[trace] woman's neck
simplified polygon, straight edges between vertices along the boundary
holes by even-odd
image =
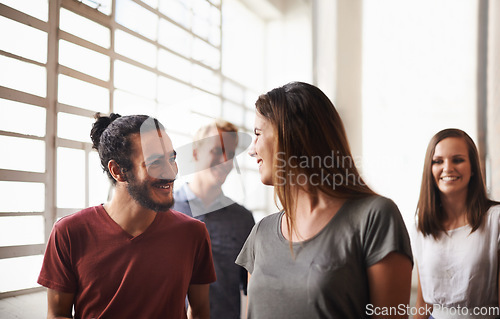
[[[299,241],[303,241],[313,237],[323,229],[336,214],[345,201],[343,198],[335,198],[320,192],[314,195],[306,192],[302,190],[298,190],[296,194],[295,225],[295,229],[291,237],[289,234],[285,217],[282,221],[282,232],[286,238],[295,242]]]
[[[443,222],[443,226],[448,230],[457,228],[468,224],[467,215],[466,195],[464,196],[445,196],[441,195],[441,201],[445,218]]]
[[[296,218],[309,218],[316,215],[321,212],[330,208],[337,205],[335,204],[345,200],[339,198],[335,198],[325,194],[319,191],[315,194],[310,194],[303,190],[298,190],[296,194]]]

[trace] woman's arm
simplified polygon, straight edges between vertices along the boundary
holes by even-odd
[[[424,301],[421,287],[419,275],[418,270],[418,266],[417,268],[418,288],[416,301],[417,315],[413,318],[418,319],[428,319],[431,313],[432,313],[433,305],[429,304]]]
[[[408,318],[406,309],[409,303],[411,288],[411,281],[412,263],[408,256],[395,252],[391,252],[379,262],[369,267],[367,270],[369,284],[370,302],[373,308],[371,309],[381,309],[378,316],[376,312],[370,318]],[[382,309],[394,309],[397,311],[389,316],[381,313]]]

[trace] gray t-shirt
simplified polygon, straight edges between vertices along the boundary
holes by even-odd
[[[366,317],[366,305],[370,303],[367,274],[366,269],[380,261],[391,252],[398,252],[409,257],[413,263],[409,237],[400,213],[396,205],[389,199],[379,196],[371,196],[366,198],[347,200],[332,219],[319,233],[309,240],[293,244],[295,259],[291,254],[288,242],[282,234],[280,224],[283,213],[278,213],[268,216],[255,225],[236,261],[252,274],[248,289],[249,298],[248,313],[249,318],[267,319],[284,318],[290,319],[295,318],[322,318],[357,319]]]

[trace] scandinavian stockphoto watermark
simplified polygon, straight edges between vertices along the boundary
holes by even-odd
[[[413,307],[406,304],[399,304],[398,306],[388,307],[377,307],[372,304],[367,304],[365,308],[365,314],[368,316],[403,316],[430,316],[434,310],[449,317],[485,316],[491,317],[492,316],[500,316],[500,307],[476,307],[470,308],[458,306],[452,307],[448,307],[437,304],[431,307],[427,305],[424,307]]]
[[[209,171],[224,180],[234,168],[232,188],[238,188],[237,181],[241,186],[241,194],[244,194],[243,178],[235,177],[242,175],[237,159],[238,156],[246,151],[250,145],[252,138],[250,134],[243,132],[224,131],[219,129],[215,123],[207,127],[206,133],[192,142],[176,146],[176,139],[172,140],[158,120],[150,117],[141,124],[140,133],[142,154],[146,162],[147,174],[155,180],[175,180],[175,188],[180,189],[181,185],[192,180],[196,174]],[[191,214],[195,217],[226,207],[235,203],[231,198],[220,195],[208,208],[198,197],[188,194]],[[196,148],[200,160],[196,161],[193,154]],[[202,152],[200,148],[204,145],[208,145]],[[233,194],[232,198],[243,201]]]
[[[352,171],[353,168],[358,167],[361,161],[350,156],[341,154],[339,151],[332,150],[330,154],[323,156],[316,155],[314,156],[291,156],[287,158],[285,152],[276,152],[276,184],[281,185],[288,183],[292,185],[304,186],[308,185],[313,186],[328,186],[334,189],[339,186],[344,185],[366,185],[360,175],[356,175]],[[286,169],[316,169],[316,173],[309,174],[303,173],[297,173],[291,170]]]

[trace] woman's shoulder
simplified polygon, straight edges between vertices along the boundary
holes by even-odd
[[[486,214],[486,217],[487,223],[495,225],[500,225],[500,204],[493,204],[488,210]]]
[[[275,234],[276,235],[281,215],[282,217],[282,211],[277,213],[271,214],[266,216],[257,222],[253,227],[250,233],[247,238],[247,242],[253,242],[257,241],[261,242],[265,242]]]
[[[498,215],[496,216],[500,215],[500,203],[496,203],[494,204],[489,208],[487,213],[493,215]]]
[[[254,228],[259,231],[273,229],[279,222],[283,213],[284,212],[278,212],[266,216],[259,221],[255,224]]]
[[[396,204],[390,199],[380,195],[373,195],[357,199],[351,200],[347,208],[360,214],[365,215],[367,212],[370,216],[379,217],[385,217],[393,215],[400,215],[400,212]]]
[[[367,197],[352,199],[348,200],[338,214],[341,215],[337,218],[353,228],[362,230],[362,232],[379,229],[385,229],[396,226],[397,228],[404,227],[404,223],[400,212],[396,204],[391,199],[378,195],[372,195]]]

